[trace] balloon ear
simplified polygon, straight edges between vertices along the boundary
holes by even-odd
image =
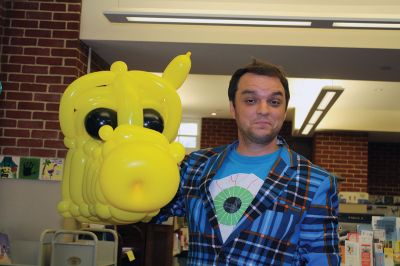
[[[192,53],[188,52],[184,55],[180,55],[174,58],[168,65],[164,71],[162,75],[162,77],[172,85],[176,90],[182,85],[186,78],[190,70],[191,66],[191,61],[190,56],[191,54]]]

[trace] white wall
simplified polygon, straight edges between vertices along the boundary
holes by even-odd
[[[38,241],[42,231],[48,228],[57,229],[62,227],[63,219],[56,209],[57,204],[61,198],[61,183],[57,181],[43,181],[33,180],[11,179],[0,179],[0,231],[7,233],[11,240],[27,240]]]

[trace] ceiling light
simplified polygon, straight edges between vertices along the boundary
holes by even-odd
[[[218,114],[214,112],[210,114],[213,116],[216,116]]]
[[[126,18],[128,22],[149,23],[155,23],[178,24],[195,24],[218,25],[224,25],[261,26],[288,26],[307,27],[311,26],[311,21],[295,21],[273,20],[252,19],[236,18],[213,18],[211,17],[207,18],[195,17],[191,18],[187,17],[170,17],[142,16],[144,17],[136,16],[127,16]]]
[[[356,28],[381,28],[396,29],[400,29],[400,23],[379,23],[357,22],[333,22],[332,25],[332,27],[337,27]]]
[[[336,101],[343,91],[344,89],[340,87],[326,86],[321,89],[321,91],[316,100],[312,106],[305,120],[299,130],[300,134],[305,136],[313,133],[317,126]]]
[[[218,15],[212,14],[201,14],[179,13],[171,13],[165,12],[161,13],[143,12],[119,12],[107,11],[103,14],[112,22],[117,22],[124,23],[128,22],[137,23],[151,23],[174,24],[190,24],[213,25],[251,26],[269,26],[304,27],[312,27],[312,21],[308,19],[294,18],[266,17],[231,15],[226,15],[222,14]]]

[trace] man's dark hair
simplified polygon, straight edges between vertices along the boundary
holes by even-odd
[[[290,97],[289,87],[288,82],[286,75],[282,69],[278,66],[268,63],[255,59],[254,58],[252,62],[244,67],[239,69],[235,71],[231,78],[229,85],[228,92],[229,102],[230,100],[235,107],[235,97],[239,80],[246,73],[250,73],[272,77],[278,78],[284,87],[286,103],[286,110],[287,108]]]

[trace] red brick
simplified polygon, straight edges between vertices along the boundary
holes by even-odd
[[[23,110],[44,110],[44,103],[36,102],[18,102],[18,109]]]
[[[39,129],[43,129],[44,122],[43,121],[31,120],[18,120],[18,124],[17,124],[19,128]]]
[[[25,11],[17,10],[8,10],[7,15],[9,18],[16,19],[16,18],[20,19],[24,19],[25,17]]]
[[[48,75],[44,76],[36,76],[36,82],[39,83],[53,84],[57,84],[61,83],[61,77],[59,76],[53,76]]]
[[[5,28],[4,31],[5,36],[12,37],[23,37],[24,35],[24,30],[21,28]]]
[[[32,130],[31,137],[34,138],[52,139],[57,139],[58,135],[58,133],[57,131],[49,130]]]
[[[65,85],[49,85],[49,90],[47,91],[51,92],[60,93],[64,93],[65,90],[67,86]]]
[[[71,12],[76,12],[80,13],[81,11],[81,5],[79,4],[69,4],[68,7],[68,11]]]
[[[46,121],[45,128],[45,129],[50,130],[60,130],[60,124],[57,120],[57,122],[51,121]]]
[[[26,10],[37,10],[39,7],[39,3],[35,3],[26,1],[15,1],[13,4],[13,9],[15,10],[19,9]]]
[[[3,149],[2,153],[5,154],[15,156],[28,156],[29,154],[29,148],[21,147],[14,147],[10,148],[3,148]]]
[[[20,119],[18,118],[27,119],[31,119],[32,116],[32,112],[28,111],[24,111],[16,110],[17,111],[11,110],[7,110],[6,113],[6,117],[9,118],[13,118]]]
[[[77,75],[77,71],[76,68],[72,67],[51,67],[50,70],[50,74],[68,75],[76,76]]]
[[[3,53],[8,54],[15,54],[19,55],[19,54],[23,53],[23,49],[22,47],[12,46],[3,46]]]
[[[58,11],[66,11],[66,4],[62,3],[41,3],[40,8],[40,10],[51,11],[51,12]]]
[[[14,55],[10,57],[10,62],[8,63],[14,63],[23,65],[24,64],[34,64],[35,62],[35,57],[31,56],[14,56]]]
[[[43,147],[43,140],[41,139],[37,139],[27,138],[29,139],[20,138],[19,140],[18,138],[17,145],[20,147]]]
[[[67,77],[69,76],[64,76],[63,79],[63,84],[69,85],[74,81],[78,78],[74,76]]]
[[[21,84],[21,90],[24,91],[42,92],[45,92],[47,89],[47,85],[42,84],[30,83],[25,83]]]
[[[67,12],[65,13],[54,13],[53,15],[53,19],[55,20],[72,21],[80,21],[80,14],[76,13]]]
[[[55,38],[72,39],[78,39],[79,37],[79,31],[69,31],[63,30],[65,31],[58,30],[54,30],[53,33],[52,37]]]
[[[26,11],[26,17],[29,19],[48,20],[51,20],[52,16],[52,12],[34,11],[28,11],[27,13]]]
[[[52,102],[57,102],[57,104],[60,100],[61,96],[60,94],[37,93],[36,92],[34,99],[35,101]]]
[[[16,138],[12,137],[14,138],[6,138],[0,137],[0,147],[9,146],[16,146]]]
[[[38,40],[38,46],[43,47],[58,47],[56,48],[64,47],[65,43],[65,40],[47,39],[49,38],[42,38]]]
[[[25,36],[28,37],[38,37],[47,38],[51,37],[51,31],[49,30],[40,29],[36,29],[34,30],[26,30],[25,32]]]
[[[46,103],[46,110],[49,111],[59,111],[59,103]]]
[[[29,130],[25,129],[11,129],[7,128],[5,129],[4,130],[4,136],[9,137],[29,137],[30,133]]]
[[[59,149],[65,148],[64,142],[61,140],[45,140],[44,145],[44,147],[53,148],[61,148]]]
[[[44,66],[40,66],[34,65],[36,66],[28,65],[23,65],[22,69],[22,73],[37,74],[48,74],[48,67]]]
[[[22,74],[10,74],[9,77],[9,81],[20,82],[34,82],[34,75]]]
[[[56,155],[56,150],[43,149],[33,148],[31,149],[30,150],[30,156],[39,157],[55,157]]]
[[[19,90],[19,83],[17,83],[6,81],[7,82],[3,82],[3,90],[6,91],[12,91],[10,90],[16,91],[14,90]]]
[[[33,119],[41,119],[46,121],[51,120],[49,121],[53,120],[57,121],[58,119],[58,113],[48,112],[33,112]]]
[[[41,21],[40,24],[40,28],[43,29],[66,29],[66,22],[58,21]],[[50,37],[50,36],[51,35],[47,36]]]
[[[7,99],[16,100],[31,100],[33,99],[33,95],[32,93],[18,92],[7,92]]]
[[[3,64],[2,67],[3,71],[6,72],[10,73],[15,72],[21,72],[21,65],[15,64]]]
[[[54,48],[56,49],[52,49],[52,53],[51,54],[52,56],[69,57],[76,57],[78,53],[75,49],[58,49]]]
[[[42,57],[38,57],[36,60],[37,65],[38,64],[49,65],[61,65],[62,63],[62,58]]]
[[[79,22],[68,22],[67,25],[66,29],[71,30],[79,31],[80,27],[80,26]]]
[[[13,19],[11,23],[11,27],[20,28],[30,29],[33,28],[38,28],[39,22],[35,20],[27,20]]]
[[[57,153],[57,158],[66,158],[67,150],[65,149],[63,150],[58,150]]]
[[[0,118],[0,128],[9,127],[16,127],[17,123],[18,122],[14,119]]]

